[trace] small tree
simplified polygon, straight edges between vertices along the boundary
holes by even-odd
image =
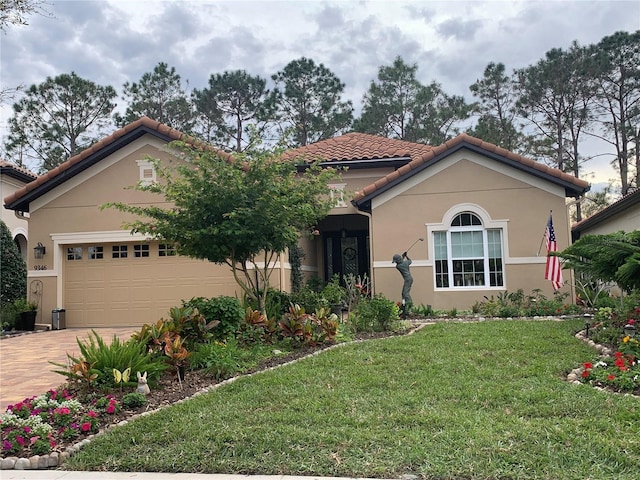
[[[8,228],[4,222],[0,220],[0,307],[13,302],[18,299],[26,296],[27,284],[27,275],[26,266],[18,248],[14,241]]]
[[[157,171],[159,182],[146,185],[138,184],[135,189],[161,195],[174,206],[167,208],[113,203],[105,205],[144,218],[127,224],[132,231],[175,244],[179,254],[230,266],[237,283],[249,298],[256,300],[263,313],[271,275],[276,257],[299,239],[300,235],[325,216],[331,207],[331,200],[326,194],[328,181],[337,174],[333,169],[321,170],[316,164],[299,173],[295,163],[283,161],[273,153],[260,154],[250,160],[246,155],[224,156],[210,147],[200,147],[175,141],[173,146],[179,153],[183,163],[163,165],[156,159],[151,159]]]

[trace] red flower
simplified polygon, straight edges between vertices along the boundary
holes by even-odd
[[[629,319],[627,323],[627,324],[632,325],[634,325],[635,324],[635,320],[633,319]]]
[[[589,370],[584,370],[582,373],[582,377],[584,378],[588,377],[590,373]]]
[[[618,367],[620,371],[627,371],[628,369],[628,367],[626,366],[620,366]]]
[[[586,369],[592,369],[593,367],[593,365],[589,362],[585,362],[587,363],[583,363],[583,367]]]
[[[90,430],[91,430],[91,423],[87,422],[83,422],[81,426],[81,431],[86,432]]]
[[[615,354],[615,358],[618,359],[622,358],[623,354],[622,352],[616,352]]]
[[[110,403],[106,410],[107,413],[109,414],[113,414],[115,411],[115,405]]]
[[[625,366],[625,362],[623,358],[617,358],[615,362],[615,367],[616,365],[619,369],[620,368]]]
[[[609,376],[608,374],[607,380],[611,381],[615,379],[616,378],[615,375],[611,374]]]

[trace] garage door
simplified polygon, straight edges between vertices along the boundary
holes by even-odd
[[[63,301],[68,327],[128,326],[154,322],[167,315],[170,307],[180,305],[181,300],[199,296],[235,295],[236,285],[228,268],[203,261],[177,256],[172,248],[163,243],[127,243],[81,244],[64,246]]]

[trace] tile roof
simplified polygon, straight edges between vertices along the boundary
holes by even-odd
[[[433,147],[427,145],[361,133],[353,132],[341,136],[325,140],[284,152],[281,157],[286,160],[299,158],[309,163],[314,161],[331,162],[340,162],[345,161],[402,158],[413,158],[426,154],[431,151]]]
[[[23,167],[18,166],[12,163],[0,159],[0,167],[5,173],[12,172],[18,173],[22,177],[28,177],[32,179],[32,180],[37,179],[38,175]]]
[[[355,193],[354,201],[358,202],[366,199],[398,183],[446,155],[457,149],[465,146],[506,161],[533,173],[564,185],[573,192],[582,193],[589,189],[589,183],[559,170],[545,165],[464,133],[436,147],[429,147],[429,151],[417,156],[412,156],[412,161]]]
[[[610,205],[592,215],[576,223],[572,227],[572,231],[574,234],[578,234],[585,230],[598,224],[636,204],[640,204],[640,188],[635,189],[630,191],[625,195]]]
[[[108,136],[44,174],[40,176],[34,181],[26,185],[4,199],[4,203],[7,207],[17,202],[31,192],[35,194],[38,189],[44,194],[48,185],[52,185],[57,181],[64,181],[72,177],[69,173],[75,167],[81,167],[86,163],[115,144],[128,135],[138,132],[142,135],[146,133],[156,134],[168,141],[182,140],[214,150],[225,158],[232,159],[231,155],[216,149],[181,132],[145,116],[117,130]],[[62,177],[65,173],[67,177]]]

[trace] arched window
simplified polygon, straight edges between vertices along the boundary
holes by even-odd
[[[494,228],[485,229],[481,218],[472,212],[462,212],[455,215],[447,231],[433,231],[436,288],[495,287],[500,287],[504,285],[503,273],[502,230]]]

